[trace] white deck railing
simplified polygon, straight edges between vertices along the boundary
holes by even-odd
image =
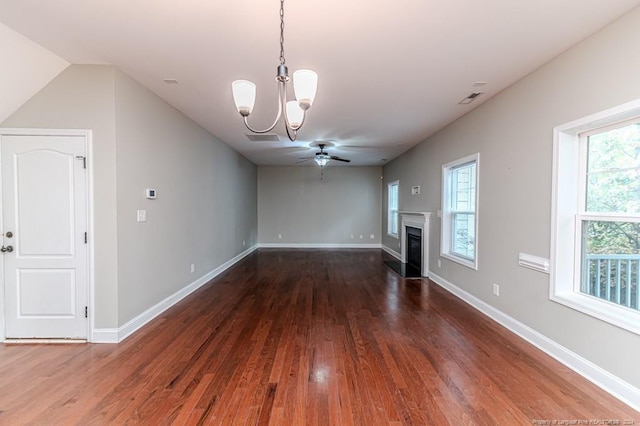
[[[640,255],[622,255],[587,255],[583,268],[583,278],[581,292],[640,311],[640,293],[639,289],[640,273]]]

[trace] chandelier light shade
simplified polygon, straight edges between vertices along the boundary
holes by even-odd
[[[293,87],[296,100],[287,101],[286,97],[287,91],[287,84],[290,80],[284,54],[284,0],[280,0],[280,64],[277,68],[276,78],[279,88],[278,112],[272,125],[263,130],[258,130],[251,127],[248,122],[248,117],[254,109],[256,94],[256,85],[250,81],[244,80],[237,80],[232,83],[232,92],[237,111],[243,118],[245,126],[254,133],[266,133],[271,131],[284,114],[284,124],[289,140],[294,141],[297,136],[297,131],[303,126],[306,116],[306,111],[312,106],[317,92],[318,76],[314,71],[306,69],[298,70],[293,73]]]
[[[315,98],[317,89],[318,75],[314,71],[303,69],[294,72],[293,76],[294,94],[301,108],[305,111],[311,107]]]
[[[244,117],[249,115],[252,111],[255,104],[256,92],[256,87],[254,83],[246,80],[237,80],[232,83],[233,95],[237,110]]]
[[[296,130],[300,128],[304,119],[305,112],[300,104],[296,101],[288,101],[286,105],[286,112],[285,116],[288,122],[288,127],[291,127],[291,129]]]

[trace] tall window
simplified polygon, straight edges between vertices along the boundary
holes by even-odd
[[[640,293],[638,289],[638,278],[640,274],[640,118],[617,124],[609,128],[600,129],[582,134],[580,140],[583,162],[582,185],[580,209],[577,219],[581,237],[581,268],[580,291],[592,296],[634,309],[640,310]]]
[[[388,235],[398,238],[398,195],[399,181],[395,181],[388,184],[388,206],[387,219],[388,217],[387,231]]]
[[[554,154],[554,205],[552,233],[552,256],[551,299],[567,305],[586,313],[640,334],[640,100],[560,127],[555,129]]]
[[[478,171],[479,153],[474,155],[443,165],[442,225],[441,246],[441,256],[477,270],[477,225]]]

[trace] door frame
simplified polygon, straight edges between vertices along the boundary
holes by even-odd
[[[87,324],[87,341],[92,343],[95,317],[95,296],[94,287],[95,283],[94,266],[94,243],[95,239],[94,224],[93,155],[92,131],[77,129],[41,129],[19,128],[0,128],[0,145],[2,136],[83,136],[85,143],[85,154],[87,162],[87,171],[85,175],[87,192],[87,231],[89,236],[88,240],[87,273],[86,279],[87,291],[87,304],[89,313]],[[6,338],[6,325],[4,273],[4,259],[0,257],[0,342],[4,342]],[[2,196],[1,173],[0,175],[0,200]],[[0,208],[0,224],[3,224],[2,212]]]

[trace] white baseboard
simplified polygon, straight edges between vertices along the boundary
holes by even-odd
[[[640,390],[600,367],[527,326],[451,283],[429,270],[429,278],[437,284],[522,338],[612,395],[636,410],[640,412]]]
[[[103,328],[101,329],[96,329],[92,330],[91,337],[89,341],[92,343],[119,343],[118,335],[119,329],[115,328]]]
[[[401,255],[401,254],[390,248],[382,244],[381,249],[384,251],[397,259],[401,261],[402,260]]]
[[[118,343],[122,341],[181,300],[250,254],[257,249],[257,245],[246,250],[173,294],[157,304],[148,309],[117,329],[94,329],[92,333],[91,343]]]
[[[377,249],[381,248],[381,243],[362,243],[358,244],[354,243],[260,243],[256,246],[259,248],[321,248],[325,249],[354,248]]]
[[[10,338],[3,341],[4,344],[12,344],[16,345],[27,344],[86,344],[88,340],[84,339],[60,339],[52,338],[54,339],[44,338],[38,338],[18,339],[14,339]]]

